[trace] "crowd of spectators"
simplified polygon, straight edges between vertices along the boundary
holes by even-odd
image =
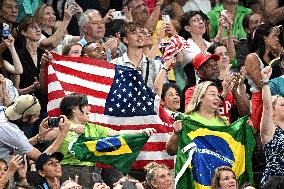
[[[179,143],[179,135],[183,126],[181,121],[175,121],[174,115],[181,113],[202,124],[225,127],[244,116],[250,117],[250,124],[256,131],[255,136],[257,144],[253,160],[253,169],[257,172],[264,172],[260,183],[256,183],[257,187],[270,188],[280,188],[284,173],[283,153],[284,127],[284,57],[283,44],[284,2],[277,0],[121,0],[1,0],[0,5],[0,143],[0,188],[32,188],[57,189],[86,188],[101,189],[106,188],[169,189],[174,188],[174,180],[173,171],[165,165],[152,162],[145,167],[145,180],[141,182],[112,168],[96,168],[96,162],[79,161],[68,149],[70,143],[77,137],[91,128],[95,129],[95,133],[88,133],[92,137],[103,137],[119,135],[144,133],[151,136],[157,131],[153,128],[138,130],[122,130],[118,131],[89,122],[90,108],[86,94],[75,93],[66,96],[60,101],[61,118],[58,128],[48,128],[49,120],[47,109],[48,92],[46,64],[54,59],[50,52],[69,57],[88,57],[138,70],[147,86],[152,89],[160,99],[159,114],[162,121],[173,127],[165,147],[168,154],[172,156],[176,155]],[[217,168],[212,178],[211,188],[255,188],[249,182],[243,186],[238,185],[236,175],[230,167],[224,166]],[[169,59],[164,57],[173,39],[178,39],[178,45],[185,48],[176,48]],[[176,37],[183,37],[184,41],[180,40]],[[265,161],[261,161],[261,156],[265,157]]]

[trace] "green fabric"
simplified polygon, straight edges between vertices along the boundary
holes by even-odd
[[[89,166],[93,166],[96,164],[95,162],[81,161],[78,159],[72,154],[70,152],[68,149],[70,142],[75,141],[77,140],[78,136],[78,134],[73,131],[69,131],[66,136],[63,143],[62,144],[59,149],[60,152],[64,154],[64,158],[61,162],[62,165],[76,165]],[[85,123],[84,126],[85,133],[81,134],[81,136],[92,137],[107,137],[109,132],[112,130],[109,128],[100,126],[100,125],[88,123]],[[71,124],[70,127],[72,128],[76,127],[76,124]]]
[[[242,25],[243,20],[246,15],[252,12],[252,10],[248,8],[242,7],[244,6],[237,5],[232,31],[233,37],[239,40],[240,39],[246,39],[246,33]],[[208,16],[210,23],[210,38],[214,38],[217,34],[219,26],[219,19],[221,11],[225,9],[224,8],[223,4],[219,4],[206,15]],[[227,36],[227,32],[225,30],[224,32],[224,36]]]
[[[18,12],[17,22],[19,23],[23,20],[25,16],[34,16],[35,13],[39,7],[40,6],[43,4],[43,0],[17,0],[18,6]]]
[[[211,185],[211,179],[217,167],[224,165],[232,167],[236,174],[240,185],[241,185],[245,182],[253,183],[253,176],[251,160],[252,155],[255,145],[255,140],[254,135],[255,131],[251,126],[246,123],[248,119],[247,116],[240,119],[229,126],[224,127],[216,126],[204,125],[193,120],[188,116],[179,115],[177,119],[182,120],[183,126],[182,130],[180,133],[180,137],[175,168],[175,176],[176,180],[183,166],[185,166],[185,172],[180,175],[182,175],[176,184],[176,188],[183,189],[192,189],[196,188],[201,189],[208,189]],[[192,157],[192,160],[188,167],[185,163],[189,157],[189,151],[184,151],[184,147],[193,143],[197,146]]]
[[[129,134],[127,135],[116,136],[103,138],[91,137],[80,136],[76,142],[72,146],[72,150],[78,159],[83,160],[81,161],[100,162],[106,164],[111,165],[115,168],[120,171],[125,175],[130,171],[132,163],[135,161],[141,150],[149,138],[146,134]]]
[[[187,116],[191,118],[191,119],[196,121],[204,125],[219,126],[225,126],[226,124],[219,119],[221,118],[215,117],[213,118],[209,120],[209,119],[203,117],[199,114],[196,112],[194,112],[190,114]]]

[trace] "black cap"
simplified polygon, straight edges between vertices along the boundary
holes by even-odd
[[[44,165],[49,159],[53,157],[57,159],[60,162],[64,157],[64,155],[60,152],[55,152],[51,154],[43,153],[40,155],[36,162],[36,169],[37,171],[42,170]]]

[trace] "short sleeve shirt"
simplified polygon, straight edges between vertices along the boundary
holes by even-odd
[[[61,162],[61,165],[76,165],[89,166],[93,166],[97,163],[96,162],[92,162],[82,161],[78,160],[68,149],[69,145],[71,142],[75,142],[79,136],[80,135],[73,131],[69,131],[65,137],[64,141],[61,146],[60,145],[59,151],[64,154],[64,158]],[[107,137],[109,132],[112,130],[109,128],[98,125],[96,124],[86,123],[84,124],[84,128],[85,132],[83,134],[88,137],[88,136],[95,137]],[[71,128],[75,128],[76,126],[76,124],[71,124],[70,126]]]
[[[8,163],[10,159],[10,153],[14,151],[14,148],[16,148],[18,154],[25,154],[30,152],[33,150],[33,146],[29,143],[28,138],[24,135],[23,131],[20,130],[17,125],[14,124],[7,121],[6,122],[4,121],[5,122],[0,122],[0,158],[4,158]]]

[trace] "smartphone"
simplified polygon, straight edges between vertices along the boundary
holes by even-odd
[[[164,23],[170,23],[170,16],[168,15],[162,15],[162,19]]]
[[[66,3],[67,3],[67,7],[69,7],[74,4],[74,0],[67,0]]]
[[[25,154],[20,154],[17,147],[15,147],[14,146],[13,151],[10,152],[9,155],[15,155],[13,156],[18,155],[20,155],[22,158],[22,164],[25,164],[24,155]]]
[[[48,127],[50,128],[54,128],[59,127],[60,120],[62,119],[64,122],[64,118],[62,117],[51,117],[49,118],[48,119]]]
[[[3,24],[2,31],[1,35],[3,39],[8,39],[8,37],[10,34],[10,29],[8,24],[4,23]]]
[[[125,14],[123,13],[125,12],[119,11],[115,11],[111,14],[113,15],[113,19],[120,19],[125,20],[126,18]]]

